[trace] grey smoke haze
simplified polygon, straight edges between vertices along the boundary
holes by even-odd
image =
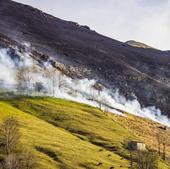
[[[152,120],[158,122],[162,124],[170,127],[170,119],[166,116],[162,115],[161,111],[155,107],[150,107],[142,108],[136,97],[134,100],[127,100],[124,96],[120,95],[118,89],[112,90],[112,91],[104,87],[100,93],[94,88],[96,81],[92,79],[73,79],[65,75],[58,71],[54,71],[53,67],[51,66],[50,62],[45,62],[43,67],[39,67],[38,63],[33,59],[28,51],[31,49],[31,45],[29,43],[25,43],[26,52],[21,52],[15,47],[15,52],[19,59],[12,59],[13,54],[10,53],[10,49],[0,48],[0,65],[1,69],[0,74],[0,88],[3,92],[4,88],[6,92],[6,90],[17,92],[21,92],[22,84],[25,90],[21,93],[34,96],[38,95],[45,96],[51,96],[59,98],[62,98],[79,102],[88,104],[96,107],[100,107],[102,110],[111,112],[120,115],[127,116],[121,112],[127,112],[134,115]],[[29,81],[18,81],[18,71],[20,67],[24,67],[28,70],[26,74],[21,72],[20,76],[22,74],[27,78],[23,78],[27,80],[29,75]],[[38,83],[43,86],[43,91],[38,93],[34,85]],[[20,87],[18,91],[18,83]],[[51,72],[50,74],[47,72]]]
[[[121,41],[126,41],[132,39],[143,42],[151,46],[164,50],[169,50],[170,48],[170,0],[88,0],[84,1],[80,0],[21,0],[15,0],[15,1],[31,5],[40,9],[46,12],[62,19],[75,21],[83,25],[89,25],[93,29],[100,33]]]

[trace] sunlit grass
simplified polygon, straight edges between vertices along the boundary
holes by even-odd
[[[23,137],[22,142],[35,151],[36,155],[39,157],[40,169],[53,169],[57,168],[62,169],[77,169],[82,168],[93,169],[97,168],[108,169],[113,166],[117,169],[121,168],[123,169],[127,169],[129,165],[128,156],[129,158],[129,153],[126,148],[126,143],[130,140],[137,140],[144,141],[152,150],[156,145],[156,141],[153,136],[158,130],[159,125],[148,120],[129,115],[127,118],[115,115],[106,116],[103,112],[96,108],[86,105],[61,99],[37,97],[35,98],[27,98],[20,97],[13,99],[9,99],[0,102],[0,120],[7,116],[16,116],[19,120],[21,124]],[[166,169],[168,168],[163,161],[159,163],[159,169]],[[101,162],[102,166],[96,166]]]
[[[56,127],[33,116],[23,112],[13,107],[7,103],[0,102],[0,120],[8,116],[13,116],[19,119],[22,127],[21,132],[22,130],[23,137],[22,141],[26,146],[30,147],[35,150],[39,147],[47,150],[56,154],[58,158],[54,160],[51,156],[40,151],[36,151],[37,156],[40,158],[39,162],[40,164],[39,169],[71,168],[73,169],[78,168],[89,168],[97,168],[97,164],[101,162],[102,164],[102,168],[108,168],[114,165],[116,168],[120,168],[120,163],[124,169],[127,168],[128,164],[127,160],[122,160],[120,156],[105,150],[100,153],[100,147],[94,145],[86,141],[81,140],[67,131],[59,127]],[[108,154],[111,154],[111,157],[108,157]]]

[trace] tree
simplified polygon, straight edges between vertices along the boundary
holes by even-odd
[[[162,140],[163,150],[163,158],[162,156],[163,160],[166,160],[166,147],[168,143],[168,139],[165,134],[162,136]]]
[[[27,152],[23,153],[16,153],[10,154],[4,157],[4,159],[0,165],[0,169],[33,169],[37,167],[37,164],[35,159],[36,159],[34,155],[30,152]]]
[[[21,163],[20,165],[21,161],[18,155],[19,154],[10,154],[8,155],[4,158],[3,164],[2,162],[1,166],[3,166],[0,168],[5,169],[23,169],[21,167]]]
[[[160,157],[161,154],[161,149],[162,139],[160,134],[157,134],[156,139],[157,137],[158,149],[158,153]]]
[[[55,90],[56,88],[61,89],[63,87],[67,87],[66,81],[64,80],[63,76],[64,76],[62,72],[58,71],[57,69],[52,67],[53,68],[50,68],[46,69],[45,73],[45,77],[49,79],[50,79],[50,86],[52,90],[52,95],[55,96]]]
[[[9,118],[4,119],[1,125],[0,126],[0,169],[34,169],[36,165],[36,163],[35,156],[31,152],[23,150],[26,149],[20,145],[20,131],[19,125],[20,127],[18,120],[12,117],[7,117]],[[20,148],[21,146],[22,148],[22,149]]]
[[[166,136],[166,129],[165,132],[161,132],[157,134],[156,139],[157,137],[158,149],[158,153],[160,157],[162,155],[163,160],[166,160],[166,148],[168,144],[169,146],[169,138],[167,134]],[[162,146],[162,150],[161,148]]]
[[[33,169],[37,166],[36,159],[35,161],[36,157],[32,154],[33,153],[29,151],[25,151],[23,154],[23,165],[25,168],[26,169]]]
[[[26,94],[29,95],[29,90],[32,78],[32,73],[30,68],[28,67],[21,67],[19,68],[18,69],[16,74],[16,78],[17,86],[18,91],[22,93],[26,91]]]
[[[45,89],[42,83],[40,82],[36,82],[34,85],[35,92],[39,92],[39,93],[43,91]]]
[[[133,157],[133,151],[130,150],[130,169],[133,169],[134,160]]]
[[[102,107],[102,103],[101,92],[102,92],[104,87],[102,87],[104,86],[98,83],[97,83],[92,87],[98,92],[98,96],[97,101],[99,105],[99,108],[101,111]]]
[[[67,82],[64,78],[64,76],[63,72],[58,72],[58,87],[61,91],[62,88],[68,88],[68,86]]]
[[[9,155],[10,153],[15,151],[19,142],[20,136],[19,128],[19,124],[17,120],[15,118],[11,117],[10,117],[6,119],[5,119],[1,125],[0,126],[0,147],[6,155]]]
[[[50,87],[52,91],[52,95],[55,96],[55,89],[57,81],[57,77],[56,74],[57,70],[56,69],[52,67],[53,68],[50,68],[46,69],[45,74],[44,74],[46,78],[50,79]],[[50,89],[49,90],[50,92]]]
[[[153,152],[145,151],[136,151],[134,156],[136,164],[131,168],[134,169],[158,169],[158,159],[157,155]]]

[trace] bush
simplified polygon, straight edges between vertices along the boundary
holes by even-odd
[[[31,152],[23,150],[26,149],[23,147],[21,151],[20,146],[21,148],[20,139],[20,126],[18,120],[12,117],[9,117],[5,119],[4,120],[0,126],[0,169],[34,169],[36,165],[36,161],[34,156]]]

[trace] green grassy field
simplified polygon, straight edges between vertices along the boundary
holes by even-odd
[[[138,127],[134,130],[131,126],[135,122],[126,127],[126,123],[136,117],[130,116],[126,118],[114,115],[106,116],[103,112],[96,108],[87,105],[59,99],[49,98],[27,98],[20,97],[16,98],[0,101],[0,120],[8,116],[13,116],[20,120],[22,136],[22,143],[33,150],[38,159],[39,165],[39,169],[88,169],[97,169],[95,168],[109,169],[113,167],[116,169],[128,169],[129,165],[129,153],[126,147],[126,143],[130,140],[137,140],[144,141],[148,144],[143,138],[146,138],[139,135],[138,131],[142,121],[151,124],[153,123],[144,119],[136,118],[139,123]],[[165,163],[160,161],[159,165],[160,169],[168,169],[168,167]],[[98,166],[99,162],[102,165]],[[155,127],[158,125],[154,123]]]

